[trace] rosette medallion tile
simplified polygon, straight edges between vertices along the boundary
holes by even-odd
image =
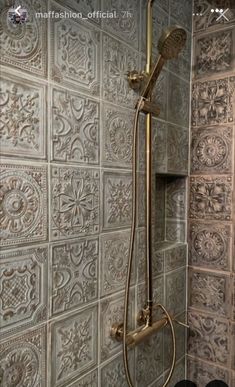
[[[0,4],[0,44],[1,56],[0,63],[24,71],[43,77],[47,77],[47,20],[38,18],[36,16],[36,12],[46,12],[47,7],[45,0],[24,0],[24,7],[26,8],[28,17],[27,22],[23,23],[15,24],[8,17],[9,8],[13,3],[6,0],[2,0]]]
[[[0,213],[1,231],[1,239],[0,244],[7,247],[12,245],[42,241],[45,241],[47,237],[47,171],[45,166],[31,166],[1,163],[0,168],[0,197],[2,204]]]

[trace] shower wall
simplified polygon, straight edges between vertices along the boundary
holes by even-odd
[[[123,321],[124,290],[130,231],[132,199],[131,192],[132,126],[137,95],[129,88],[126,77],[128,70],[140,69],[144,62],[145,42],[145,13],[146,1],[78,0],[57,1],[27,0],[16,4],[26,9],[29,19],[23,24],[14,24],[10,19],[9,8],[13,5],[12,1],[0,0],[1,77],[0,102],[2,114],[0,130],[1,136],[1,176],[0,195],[1,199],[0,312],[1,341],[0,346],[0,387],[65,387],[122,387],[126,385],[122,363],[121,346],[110,338],[110,328],[113,322]],[[191,35],[191,2],[161,0],[154,4],[154,58],[156,54],[156,43],[163,27],[175,23],[183,25],[188,31],[188,44],[178,60],[167,65],[160,78],[155,96],[161,107],[161,115],[154,123],[154,167],[158,177],[155,181],[154,252],[154,300],[163,302],[169,310],[182,320],[185,316],[186,294],[185,274],[187,253],[186,234],[186,188],[189,110]],[[171,349],[169,332],[165,331],[131,353],[131,369],[135,370],[136,386],[159,386],[165,378],[170,362]],[[144,302],[144,171],[143,126],[141,122],[138,201],[138,226],[135,250],[135,261],[131,285],[130,326],[134,327],[136,314]],[[119,18],[85,21],[78,18],[36,18],[35,12],[90,12],[101,9],[110,11],[116,8]],[[171,386],[185,376],[185,331],[178,326],[177,366]],[[157,223],[159,203],[161,212]]]
[[[210,381],[216,379],[223,380],[231,387],[235,386],[235,263],[234,240],[234,210],[235,206],[234,185],[234,139],[235,79],[235,13],[227,14],[229,21],[222,18],[217,21],[218,16],[211,12],[212,5],[204,1],[195,1],[193,33],[194,51],[192,93],[191,168],[190,189],[189,232],[189,311],[188,315],[190,327],[188,343],[188,378],[197,383],[198,387],[203,387]]]

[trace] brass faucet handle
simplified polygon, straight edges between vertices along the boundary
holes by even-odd
[[[191,327],[189,325],[178,320],[174,318],[173,317],[173,321],[174,321],[178,324],[184,327],[189,329]]]
[[[133,70],[128,72],[127,73],[128,81],[129,85],[133,90],[138,91],[139,91],[142,85],[143,81],[145,77],[146,76],[144,71],[140,72],[136,71],[138,70]]]

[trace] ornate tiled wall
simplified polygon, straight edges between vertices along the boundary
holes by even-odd
[[[145,48],[145,1],[80,0],[55,1],[24,0],[20,5],[28,10],[28,21],[22,25],[14,25],[8,19],[8,11],[12,1],[0,0],[1,81],[0,92],[1,122],[0,126],[1,150],[0,220],[2,224],[0,266],[0,385],[6,387],[122,387],[126,386],[122,365],[121,346],[109,337],[111,323],[123,320],[124,290],[131,221],[132,193],[131,171],[132,151],[132,126],[137,95],[128,86],[126,75],[128,70],[139,69],[144,62]],[[159,79],[155,97],[161,107],[161,115],[154,123],[154,169],[156,173],[180,175],[166,178],[159,177],[153,181],[154,235],[154,297],[165,304],[169,310],[183,320],[186,306],[186,199],[188,160],[188,143],[191,35],[191,2],[187,0],[183,8],[181,0],[160,0],[154,4],[154,56],[156,56],[156,43],[162,27],[175,23],[181,24],[188,30],[188,42],[179,59],[166,66]],[[171,351],[170,335],[167,329],[130,354],[131,367],[137,386],[160,386],[169,368]],[[136,314],[144,301],[145,218],[144,213],[144,128],[141,123],[139,149],[138,226],[136,240],[129,313],[129,326],[134,327]],[[98,9],[111,10],[116,7],[118,12],[129,11],[132,16],[126,19],[121,12],[115,20],[37,19],[34,12],[57,11],[91,12]],[[185,331],[177,325],[177,366],[171,386],[185,376]],[[223,192],[231,192],[231,182],[223,175],[217,183]],[[226,145],[230,146],[230,134],[226,131]],[[226,87],[231,89],[233,84],[231,79],[226,81]],[[229,238],[229,230],[223,228],[224,238]],[[230,216],[228,204],[224,216]],[[227,112],[227,120],[231,118],[231,112]],[[227,160],[226,169],[232,163]],[[227,265],[221,260],[222,268]]]
[[[200,387],[204,387],[211,380],[218,379],[227,383],[230,387],[234,386],[235,375],[234,296],[235,265],[234,234],[234,210],[235,206],[234,185],[234,129],[235,95],[235,12],[229,12],[229,22],[223,17],[216,21],[218,15],[211,12],[211,8],[215,7],[217,3],[195,0],[193,35],[194,49],[192,91],[191,165],[189,216],[189,283],[188,292],[189,320],[190,328],[188,342],[188,377]],[[229,6],[229,2],[224,2],[224,7]]]

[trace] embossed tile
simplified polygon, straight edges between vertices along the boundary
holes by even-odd
[[[184,27],[191,31],[192,27],[192,13],[193,7],[192,9],[193,1],[191,0],[170,0],[170,14],[171,18],[173,18]]]
[[[205,30],[207,31],[211,29],[223,29],[224,27],[229,25],[230,23],[233,24],[235,19],[235,11],[231,6],[228,1],[223,2],[222,4],[224,4],[226,10],[227,5],[230,8],[229,13],[225,14],[228,20],[227,21],[224,17],[220,17],[218,21],[218,15],[216,12],[212,13],[211,10],[211,6],[212,8],[211,2],[208,0],[195,0],[194,3],[194,13],[198,14],[202,13],[202,16],[194,16],[193,20],[193,24],[194,32]],[[215,5],[217,5],[216,2]]]
[[[131,225],[132,203],[132,181],[130,173],[116,172],[112,172],[104,171],[103,176],[103,229],[116,229],[122,227],[128,227]]]
[[[188,162],[189,140],[189,134],[187,129],[170,124],[168,124],[167,145],[167,172],[185,175],[189,174],[188,173]],[[186,110],[188,111],[189,106],[185,106]]]
[[[211,220],[230,220],[232,208],[231,209],[232,199],[232,177],[228,176],[220,176],[216,175],[212,177],[211,176],[197,177],[191,177],[190,182],[190,205],[189,214],[191,218],[200,219]]]
[[[51,282],[51,315],[55,315],[62,312],[71,310],[97,298],[98,292],[98,279],[97,281],[98,269],[99,243],[98,238],[89,238],[83,239],[81,238],[77,241],[70,241],[66,243],[52,245],[51,254],[50,280]]]
[[[226,383],[229,383],[229,373],[228,369],[222,368],[218,366],[218,364],[217,363],[215,367],[210,363],[205,362],[195,358],[188,357],[187,367],[188,371],[188,379],[195,383],[200,387],[202,386],[203,387],[213,380],[220,380]],[[232,384],[231,387],[233,386]]]
[[[139,229],[138,231],[137,229],[136,240],[136,253],[138,265],[138,282],[140,282],[144,281],[145,277],[146,265],[146,236],[145,229]],[[162,273],[163,273],[164,267],[164,253],[162,252],[157,251],[157,247],[154,247],[152,251],[153,258],[152,259],[152,268],[153,278]]]
[[[138,226],[144,226],[146,222],[146,210],[145,212],[146,204],[146,200],[145,181],[145,174],[141,172],[137,174],[137,216]]]
[[[63,237],[70,237],[81,235],[79,236],[97,233],[99,229],[99,171],[94,169],[76,168],[68,167],[70,168],[52,166],[51,171],[51,236],[54,241]]]
[[[0,347],[0,365],[1,385],[5,387],[19,386],[42,387],[46,387],[46,353],[47,349],[46,338],[46,330],[44,326],[35,330],[31,330],[27,332],[23,331],[20,336],[17,336],[4,342],[1,342]]]
[[[46,99],[46,87],[38,82],[32,81],[28,82],[27,79],[1,72],[0,100],[1,116],[0,134],[1,144],[1,154],[8,156],[16,156],[36,158],[46,158],[46,145],[46,107],[45,103]]]
[[[1,43],[0,48],[2,53],[0,62],[5,65],[12,67],[44,77],[47,75],[47,19],[36,18],[36,12],[46,12],[47,6],[47,2],[44,0],[37,0],[33,1],[29,0],[24,0],[24,6],[27,10],[28,16],[26,24],[15,24],[10,21],[8,15],[9,8],[12,2],[2,0],[0,6],[1,11],[0,24],[0,41]]]
[[[48,251],[47,246],[43,245],[32,248],[14,250],[0,254],[0,317],[1,335],[2,339],[7,335],[12,335],[16,330],[29,328],[47,319],[47,310],[48,312],[47,297],[48,286],[47,281],[47,271]]]
[[[233,275],[231,279],[231,285],[232,301],[232,319],[235,320],[235,275]]]
[[[168,324],[164,329],[164,370],[168,370],[170,368],[172,359],[173,349],[171,331],[171,330]],[[183,356],[185,355],[186,333],[186,328],[181,325],[174,323],[176,342],[176,360],[178,360]],[[185,314],[180,314],[182,315],[177,316],[177,320],[182,322],[185,323]],[[175,386],[172,380],[171,384],[172,382],[173,387]],[[177,381],[177,382],[181,380],[180,377]]]
[[[119,105],[127,106],[130,108],[134,108],[136,101],[137,103],[138,94],[129,87],[127,76],[127,72],[138,68],[139,55],[134,50],[117,40],[103,33],[103,59],[102,66],[103,72],[102,91],[103,99]]]
[[[101,370],[100,375],[101,381],[100,385],[103,387],[103,386],[108,387],[128,387],[125,374],[123,362],[123,357],[124,356],[120,355],[118,356],[113,359],[108,363],[101,367]],[[129,352],[129,362],[131,377],[133,381],[134,379],[135,361],[133,354],[133,352]]]
[[[191,55],[192,37],[191,33],[187,32],[187,38],[186,43],[182,50],[179,54],[177,58],[169,61],[169,69],[177,75],[186,80],[189,82],[190,81],[191,71]],[[180,19],[177,24],[181,24]]]
[[[171,218],[183,219],[185,218],[186,208],[186,182],[184,178],[171,178],[173,179],[168,179],[166,185],[166,217]]]
[[[171,73],[169,74],[168,91],[168,121],[181,126],[188,127],[189,121],[189,94],[190,92],[189,83],[186,82],[175,76],[175,75]]]
[[[225,316],[229,317],[231,313],[230,288],[230,279],[229,275],[215,274],[215,273],[196,270],[189,270],[189,306],[207,312],[216,313],[217,316]]]
[[[97,306],[87,308],[75,314],[68,316],[61,320],[57,320],[51,323],[51,344],[52,348],[51,359],[51,384],[54,386],[66,386],[73,380],[89,370],[97,364]]]
[[[202,126],[214,124],[219,124],[233,122],[233,113],[234,91],[235,77],[231,77],[229,78],[225,78],[214,80],[207,81],[203,82],[197,82],[193,83],[192,88],[192,126]]]
[[[143,343],[142,343],[137,347],[136,362],[136,387],[142,387],[151,383],[161,375],[163,371],[163,332],[161,331],[151,337]]]
[[[174,270],[178,268],[186,265],[187,250],[187,246],[188,245],[184,244],[169,249],[165,251],[165,270],[166,272]]]
[[[231,366],[232,370],[235,370],[235,323],[232,323],[231,326],[231,334],[232,350],[232,357],[231,361],[232,359]]]
[[[203,76],[214,75],[220,72],[233,71],[233,57],[235,28],[227,30],[218,32],[212,34],[208,34],[195,38],[195,50],[194,54],[195,56],[194,67],[195,75],[199,76]]]
[[[166,284],[165,282],[166,290],[166,307],[169,313],[173,315],[180,314],[178,313],[183,313],[186,307],[186,270],[187,269],[183,268],[176,271],[170,273],[166,275]]]
[[[153,43],[152,48],[153,46],[153,52],[155,53],[158,51],[157,46],[158,41],[161,35],[163,29],[167,27],[169,23],[168,19],[169,19],[167,12],[168,12],[169,4],[168,0],[162,0],[153,3],[153,12],[152,10],[153,16]],[[147,4],[145,0],[142,0],[141,7],[141,18],[142,26],[140,40],[141,38],[141,48],[142,52],[146,52],[146,14]]]
[[[185,380],[185,358],[183,357],[182,359],[177,362],[176,363],[175,368],[173,373],[172,378],[169,383],[169,387],[175,387],[178,382],[184,380]],[[165,374],[165,376],[166,378],[169,372],[168,370]]]
[[[0,197],[2,204],[0,214],[0,221],[2,228],[0,245],[6,247],[17,244],[45,241],[47,237],[47,172],[45,167],[39,166],[32,166],[9,164],[2,163],[0,167],[0,179],[1,183],[0,188]]]
[[[199,358],[225,366],[228,366],[229,362],[231,347],[230,349],[229,330],[229,325],[227,321],[220,319],[204,314],[198,312],[190,311],[188,315],[188,322],[190,326],[188,342],[188,353],[193,356],[197,356]]]
[[[130,169],[132,160],[133,128],[134,113],[129,110],[125,109],[109,104],[104,104],[102,117],[103,119],[102,152],[102,163],[106,166],[116,166]]]
[[[165,122],[159,121],[155,119],[153,119],[153,148],[152,152],[153,162],[153,167],[157,174],[158,173],[163,173],[167,172],[167,144],[168,126]]]
[[[130,237],[130,233],[126,231],[122,232],[116,232],[112,234],[105,234],[101,235],[101,256],[100,265],[101,269],[100,278],[101,295],[110,294],[121,290],[125,288],[127,266],[129,249]],[[133,265],[131,270],[135,271]]]
[[[158,117],[164,120],[166,120],[167,116],[167,91],[168,73],[167,71],[163,69],[160,74],[155,86],[153,89],[152,98],[153,103],[157,105],[160,109],[160,113]]]
[[[53,89],[51,98],[52,102],[51,132],[52,140],[52,161],[60,161],[85,164],[98,164],[99,160],[99,103],[93,100],[67,90],[65,91],[61,89]]]
[[[101,0],[66,0],[66,7],[71,8],[73,11],[82,13],[82,15],[85,19],[85,17],[89,17],[89,14],[99,10],[101,9]],[[101,22],[99,18],[94,17],[90,17],[89,20],[96,23],[100,24]],[[60,3],[61,5],[65,5],[65,2],[62,0],[57,0],[57,3]]]
[[[130,44],[134,48],[138,49],[139,35],[139,8],[137,4],[136,0],[119,0],[118,3],[114,0],[103,0],[103,9],[112,12],[116,11],[118,17],[110,18],[102,18],[102,25],[103,29],[112,34],[115,35],[121,39],[126,43]]]
[[[84,91],[94,95],[99,95],[100,85],[100,69],[99,65],[100,55],[100,33],[93,24],[85,23],[81,22],[81,19],[74,20],[61,18],[54,18],[50,20],[51,24],[51,72],[50,76],[52,80],[62,84],[68,87],[75,88],[80,91]],[[62,8],[58,9],[56,6],[52,9],[58,13]]]
[[[230,265],[229,260],[231,240],[231,226],[223,224],[201,223],[191,222],[189,225],[189,263],[193,266],[198,266],[205,267],[209,269],[229,270]]]
[[[115,341],[110,335],[111,328],[114,323],[122,323],[124,314],[124,292],[120,295],[107,298],[101,301],[100,318],[100,324],[101,328],[100,337],[100,351],[101,361],[104,361],[116,354],[122,351],[122,343]],[[135,293],[131,290],[130,294],[128,312],[128,331],[135,329]]]
[[[165,232],[167,241],[176,242],[185,242],[185,228],[186,224],[182,221],[168,220],[166,222],[166,230]]]
[[[78,380],[74,383],[71,384],[67,387],[97,387],[98,385],[98,371],[96,370],[91,372],[90,373]]]
[[[232,127],[227,127],[215,126],[213,127],[201,128],[197,128],[192,129],[191,157],[191,173],[214,173],[217,171],[220,173],[232,173],[232,154],[233,136],[233,132]]]

